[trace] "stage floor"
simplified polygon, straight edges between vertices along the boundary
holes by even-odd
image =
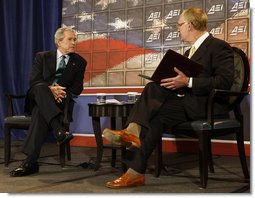
[[[9,172],[20,164],[25,157],[21,152],[21,148],[22,142],[15,141],[12,148],[12,161],[7,168],[4,166],[3,149],[3,140],[0,140],[0,192],[5,193],[88,193],[93,195],[105,193],[109,194],[118,193],[138,193],[138,195],[142,193],[158,193],[162,194],[171,193],[237,193],[250,193],[250,184],[244,182],[240,163],[238,157],[220,156],[213,156],[214,165],[215,169],[215,173],[209,173],[208,185],[206,189],[199,189],[199,177],[197,155],[181,153],[164,153],[163,157],[166,170],[162,172],[161,176],[157,178],[154,176],[153,163],[153,155],[150,161],[146,176],[146,185],[139,187],[120,189],[116,190],[105,187],[105,183],[119,177],[122,173],[120,161],[120,150],[117,154],[117,163],[115,168],[110,166],[111,153],[111,149],[104,149],[103,161],[98,171],[93,171],[93,164],[96,154],[96,148],[76,147],[71,147],[72,156],[72,160],[67,162],[65,168],[61,168],[58,162],[58,148],[56,144],[52,143],[44,144],[39,162],[40,164],[40,172],[29,176],[16,178],[9,176]],[[88,163],[92,163],[87,167],[82,167]],[[247,158],[248,163],[250,166],[250,158]]]

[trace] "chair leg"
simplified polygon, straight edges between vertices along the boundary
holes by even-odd
[[[239,158],[241,163],[242,168],[245,179],[249,179],[250,178],[247,164],[245,151],[244,147],[244,143],[243,132],[241,129],[239,132],[238,130],[236,134],[237,142],[238,150],[239,154]]]
[[[156,145],[155,152],[155,177],[159,177],[161,173],[162,167],[162,140],[160,137],[160,139]]]
[[[64,144],[60,144],[59,147],[59,158],[60,164],[62,168],[65,166],[65,149],[66,145]]]
[[[116,161],[116,149],[114,148],[112,148],[112,154],[111,163],[111,167],[115,167]]]
[[[209,162],[209,169],[211,173],[214,173],[215,172],[214,169],[213,161],[212,156],[211,139],[209,137],[208,146],[209,160],[208,158]]]
[[[67,160],[70,161],[71,161],[71,151],[70,142],[68,142],[67,141],[66,146]]]
[[[209,138],[208,132],[204,131],[200,133],[198,138],[199,140],[199,164],[200,180],[200,184],[202,188],[206,188],[207,187],[208,175],[208,155],[209,157],[208,148],[208,136]]]
[[[9,126],[5,125],[4,128],[4,159],[6,168],[8,166],[10,161],[11,145],[11,130]]]
[[[122,147],[121,150],[121,158],[123,158],[125,156],[126,152],[126,147]],[[127,167],[125,163],[122,162],[121,165],[122,163],[122,169],[124,173],[127,171]]]

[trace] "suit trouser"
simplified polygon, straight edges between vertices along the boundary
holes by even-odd
[[[48,86],[43,84],[44,85],[36,85],[31,88],[29,92],[29,99],[33,101],[35,104],[32,111],[32,122],[29,128],[28,133],[23,146],[23,151],[27,156],[29,160],[34,161],[38,159],[40,154],[41,148],[47,136],[50,129],[51,129],[50,125],[50,121],[55,117],[62,114],[62,111],[64,103],[63,101],[61,104],[56,103],[53,95],[51,91]]]
[[[155,83],[148,83],[145,87],[142,94],[134,106],[131,112],[127,123],[134,122],[142,126],[140,135],[141,145],[141,149],[135,149],[128,151],[126,156],[124,157],[123,162],[127,164],[128,167],[133,169],[140,173],[145,173],[147,165],[147,161],[150,156],[155,148],[157,143],[161,137],[163,132],[165,133],[174,126],[182,122],[187,121],[187,119],[184,108],[182,102],[182,98],[178,97],[176,93],[165,88]]]

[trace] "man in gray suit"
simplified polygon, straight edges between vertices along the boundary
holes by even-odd
[[[57,30],[55,34],[55,42],[58,50],[40,52],[36,54],[29,81],[30,88],[27,92],[25,104],[25,111],[32,116],[32,122],[29,128],[28,133],[23,148],[23,153],[27,155],[27,157],[19,167],[10,172],[10,176],[16,177],[19,176],[25,176],[39,171],[39,167],[37,160],[39,157],[42,145],[44,142],[49,130],[53,129],[57,140],[60,145],[70,141],[74,136],[65,129],[63,121],[64,117],[63,112],[67,97],[72,99],[69,102],[68,117],[70,121],[72,118],[72,109],[74,101],[72,98],[73,95],[79,95],[83,89],[83,82],[84,74],[87,63],[82,57],[75,53],[74,53],[76,41],[76,32],[72,29],[64,27]]]
[[[204,66],[203,70],[197,77],[187,76],[175,67],[176,77],[163,79],[160,84],[153,82],[148,83],[145,87],[139,99],[136,103],[128,119],[127,128],[118,131],[105,128],[103,133],[105,138],[109,140],[111,143],[128,147],[133,151],[133,155],[131,155],[124,160],[129,168],[126,173],[119,178],[113,181],[107,182],[106,186],[110,188],[119,188],[143,185],[145,184],[145,173],[148,159],[153,151],[162,133],[178,124],[186,121],[205,118],[206,112],[206,106],[209,94],[212,89],[230,89],[234,79],[234,64],[233,51],[229,44],[210,35],[207,30],[208,17],[204,11],[198,8],[190,8],[183,11],[179,18],[177,25],[180,35],[181,40],[190,44],[191,48],[184,55],[199,63]],[[228,103],[225,97],[216,101],[217,105],[213,112],[220,117],[226,115]],[[183,95],[177,94],[180,87],[183,91]]]

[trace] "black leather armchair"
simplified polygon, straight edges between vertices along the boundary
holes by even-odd
[[[9,166],[8,165],[10,161],[11,151],[11,133],[12,129],[21,129],[26,130],[28,129],[31,122],[31,116],[23,114],[24,115],[15,115],[14,113],[13,100],[18,99],[18,100],[23,99],[24,101],[25,95],[16,95],[8,93],[9,94],[5,94],[5,95],[7,99],[8,111],[8,115],[4,120],[4,154],[5,166]],[[66,153],[67,155],[67,160],[71,160],[70,142],[67,142],[69,143],[59,145],[59,159],[61,167],[65,167],[65,163]],[[69,121],[67,117],[68,107],[71,98],[70,95],[67,99],[66,105],[64,109],[64,121],[65,127],[69,132]]]
[[[244,97],[250,93],[247,92],[249,83],[249,64],[248,59],[245,53],[241,50],[237,48],[233,47],[234,52],[235,80],[231,89],[232,90],[223,90],[215,89],[211,91],[209,98],[207,119],[203,120],[199,120],[188,122],[182,123],[178,125],[171,130],[171,134],[173,134],[177,137],[190,137],[198,139],[199,170],[200,176],[200,184],[202,188],[206,188],[208,179],[208,165],[211,173],[215,172],[214,171],[211,148],[211,139],[215,137],[219,137],[224,136],[228,134],[235,134],[236,138],[239,156],[244,176],[247,181],[249,180],[249,173],[247,165],[245,152],[244,147],[243,120],[243,115],[240,106],[240,104]],[[234,112],[234,118],[220,119],[214,118],[214,108],[215,98],[219,96],[229,96],[229,100],[231,105],[229,107],[229,112]],[[155,175],[157,178],[160,174],[162,166],[162,142],[161,138],[156,147],[155,152],[156,156],[155,163]]]

